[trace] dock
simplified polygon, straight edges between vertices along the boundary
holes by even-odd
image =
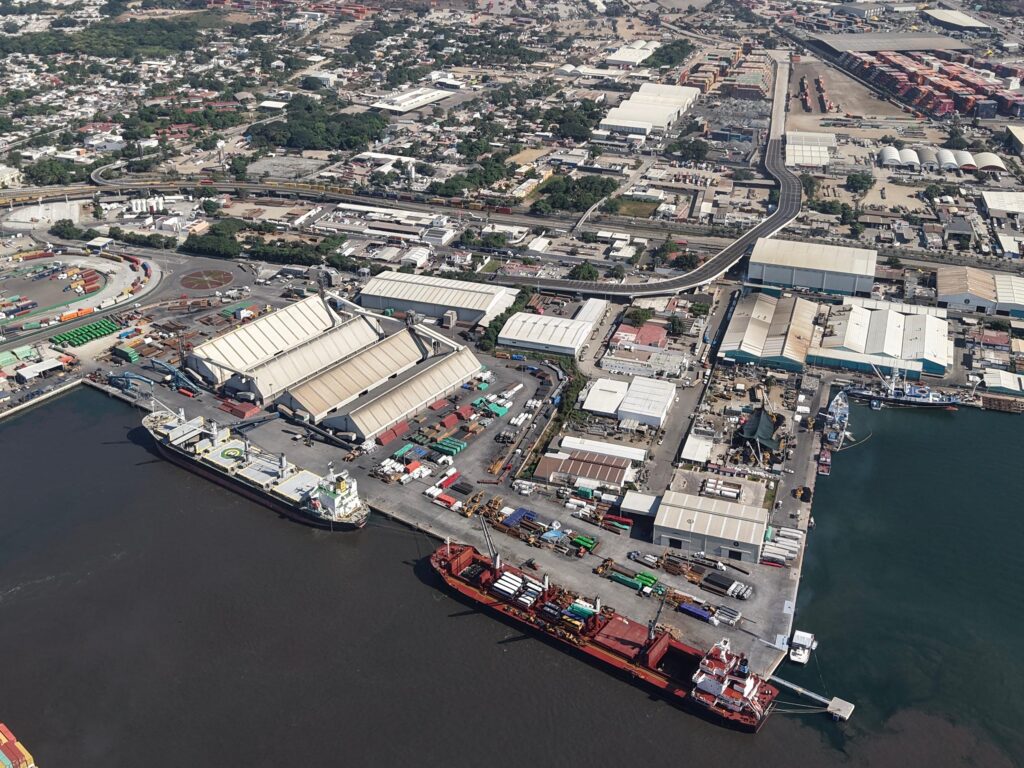
[[[802,696],[822,705],[827,713],[835,720],[847,721],[851,717],[855,707],[852,703],[837,697],[829,698],[813,692],[803,687],[785,680],[773,675],[769,680],[773,683],[779,685]]]

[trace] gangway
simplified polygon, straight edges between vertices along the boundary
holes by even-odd
[[[852,703],[836,697],[829,698],[813,692],[803,687],[785,680],[773,675],[769,680],[788,689],[823,706],[825,711],[835,720],[848,721],[856,706]]]

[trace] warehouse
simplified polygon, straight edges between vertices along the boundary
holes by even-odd
[[[611,66],[626,69],[634,68],[653,54],[662,43],[656,41],[635,40],[630,43],[621,47],[606,57],[605,61]]]
[[[405,328],[397,333],[377,341],[342,359],[317,375],[289,389],[281,401],[290,408],[308,413],[313,422],[319,424],[345,406],[424,361],[430,354],[432,340],[422,340],[413,328]]]
[[[950,266],[937,269],[936,290],[938,306],[960,311],[989,313],[995,311],[996,301],[995,283],[991,273],[973,267],[957,266]]]
[[[603,487],[613,490],[619,490],[628,482],[632,482],[635,478],[636,472],[628,459],[581,451],[548,453],[540,459],[534,472],[534,477],[544,483],[594,488]]]
[[[773,239],[761,238],[756,242],[750,257],[748,269],[748,281],[757,284],[806,288],[829,293],[870,295],[873,285],[878,253],[873,250]]]
[[[827,167],[838,149],[835,134],[798,131],[786,131],[785,156],[786,166],[821,169]]]
[[[861,355],[897,366],[919,364],[923,372],[934,375],[944,375],[953,362],[954,352],[947,321],[928,314],[904,314],[892,308],[870,310],[863,306],[845,305],[831,308],[819,349],[809,350],[809,355],[828,360],[831,352],[837,351]],[[841,355],[833,357],[832,367],[846,367],[847,358]]]
[[[610,110],[600,124],[601,130],[620,133],[647,135],[651,133],[664,133],[693,105],[700,93],[699,89],[685,86],[666,85],[657,83],[645,83],[628,98]]]
[[[259,400],[267,401],[291,385],[318,372],[338,359],[374,342],[384,334],[376,319],[359,316],[344,319],[335,314],[318,296],[313,296],[266,315],[195,347],[187,357],[187,367],[215,386],[222,386],[233,392],[250,392]]]
[[[759,562],[768,522],[768,509],[751,506],[720,499],[667,491],[662,495],[654,523],[654,544],[689,553],[702,552],[711,557],[720,557],[753,564]]]
[[[612,443],[569,435],[565,435],[560,442],[561,449],[568,452],[577,451],[583,451],[610,456],[628,458],[631,462],[639,464],[646,461],[647,453],[646,449],[620,443]]]
[[[943,9],[928,9],[923,11],[923,14],[929,22],[946,29],[963,32],[983,33],[987,34],[992,32],[992,27],[960,11]]]
[[[600,378],[594,381],[587,394],[582,407],[585,411],[612,418],[616,416],[619,407],[626,395],[629,386],[628,382],[604,378]]]
[[[813,335],[817,304],[801,298],[792,296],[779,298],[763,293],[752,293],[740,300],[735,309],[719,349],[719,356],[731,362],[765,365],[793,371],[802,370]]]
[[[636,376],[630,383],[624,398],[618,408],[617,415],[620,421],[634,420],[640,424],[657,428],[661,428],[676,397],[676,386],[667,381]]]
[[[578,357],[587,341],[593,329],[593,324],[587,321],[550,315],[540,315],[523,312],[512,314],[499,332],[498,345],[533,350],[574,357]]]
[[[379,274],[369,280],[359,295],[359,303],[363,307],[380,311],[391,310],[416,313],[439,319],[449,310],[455,310],[458,322],[469,325],[484,325],[513,305],[518,289],[495,285],[446,279],[427,275],[419,275],[388,271]]]
[[[1005,218],[1009,216],[1018,217],[1024,214],[1024,192],[1000,190],[982,190],[981,195],[983,212],[990,216]]]
[[[997,369],[985,369],[983,377],[984,385],[987,391],[997,394],[1003,394],[1017,396],[1024,396],[1024,375],[1016,374]]]
[[[346,414],[327,418],[326,425],[339,431],[354,433],[358,440],[369,440],[406,420],[431,404],[451,395],[480,371],[481,365],[469,348],[453,346],[456,351],[427,358],[412,368],[389,380],[386,388],[371,391],[350,403]]]
[[[967,43],[939,34],[896,32],[880,33],[822,34],[811,39],[818,45],[823,46],[836,56],[848,52],[893,52],[955,50],[965,50],[971,47]]]

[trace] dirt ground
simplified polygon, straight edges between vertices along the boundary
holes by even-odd
[[[551,152],[551,148],[541,147],[543,148],[526,149],[511,157],[511,162],[521,165],[533,162]]]

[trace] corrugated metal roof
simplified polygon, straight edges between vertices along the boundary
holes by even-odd
[[[647,453],[645,449],[623,444],[606,442],[575,436],[568,435],[563,437],[560,443],[561,448],[565,451],[583,450],[613,456],[621,456],[637,462],[646,461]]]
[[[756,242],[750,257],[751,263],[854,275],[874,278],[877,259],[877,251],[873,250],[795,241],[761,238]]]
[[[499,344],[515,345],[520,344],[531,344],[558,347],[577,352],[585,342],[593,327],[590,322],[551,315],[542,315],[521,312],[512,314],[499,333]]]
[[[948,322],[926,315],[906,316],[902,344],[901,357],[912,360],[928,361],[947,368],[950,363],[949,351]]]
[[[628,382],[604,378],[600,378],[594,382],[583,404],[583,410],[606,415],[614,415],[626,394],[629,386]]]
[[[338,319],[318,296],[313,296],[262,317],[195,347],[190,356],[204,360],[217,379],[217,385],[227,381],[236,371],[246,373],[258,365],[287,350],[306,342],[332,326]]]
[[[417,338],[411,329],[404,330],[376,342],[347,357],[314,377],[291,389],[289,394],[296,404],[319,421],[331,411],[357,399],[361,393],[379,387],[390,378],[414,366],[426,356],[427,348]]]
[[[743,352],[753,357],[760,358],[777,303],[776,298],[764,293],[753,293],[743,298],[736,306],[719,350],[724,354],[732,352]]]
[[[1018,307],[1024,306],[1024,278],[1018,275],[1002,274],[993,274],[996,298],[1001,308],[1008,308],[1012,305]]]
[[[905,326],[905,316],[890,310],[882,310],[871,313],[866,344],[864,352],[871,355],[879,355],[896,358],[902,357],[903,338]]]
[[[948,267],[939,267],[937,271],[937,295],[940,299],[967,294],[992,302],[996,301],[996,289],[994,279],[992,274],[976,268],[960,266],[950,266]],[[1024,203],[1024,195],[1022,195],[1022,203]]]
[[[372,437],[389,426],[420,410],[438,399],[444,392],[458,387],[478,372],[482,366],[469,348],[461,348],[456,352],[438,360],[423,362],[423,368],[413,376],[387,391],[360,405],[349,413],[349,420],[364,438]]]
[[[845,305],[841,307],[833,307],[829,314],[826,331],[821,343],[824,348],[840,348],[855,352],[864,353],[867,343],[868,331],[871,318],[871,312],[863,306],[851,305]]]
[[[361,295],[408,302],[433,305],[444,308],[480,311],[485,313],[484,323],[503,311],[513,303],[518,292],[515,288],[473,282],[453,280],[433,276],[387,271],[379,274],[369,280],[362,290]]]
[[[619,419],[639,415],[663,418],[676,397],[676,387],[671,382],[643,377],[634,377],[630,383],[626,394],[618,409]]]
[[[655,520],[655,527],[681,532],[691,532],[729,541],[737,541],[760,546],[763,542],[768,519],[768,510],[721,499],[667,491],[662,496]]]
[[[814,329],[813,323],[817,312],[817,305],[802,298],[790,296],[779,299],[764,293],[755,293],[743,298],[736,307],[720,348],[723,355],[737,357],[742,353],[756,359],[789,360],[802,363],[812,340]]]

